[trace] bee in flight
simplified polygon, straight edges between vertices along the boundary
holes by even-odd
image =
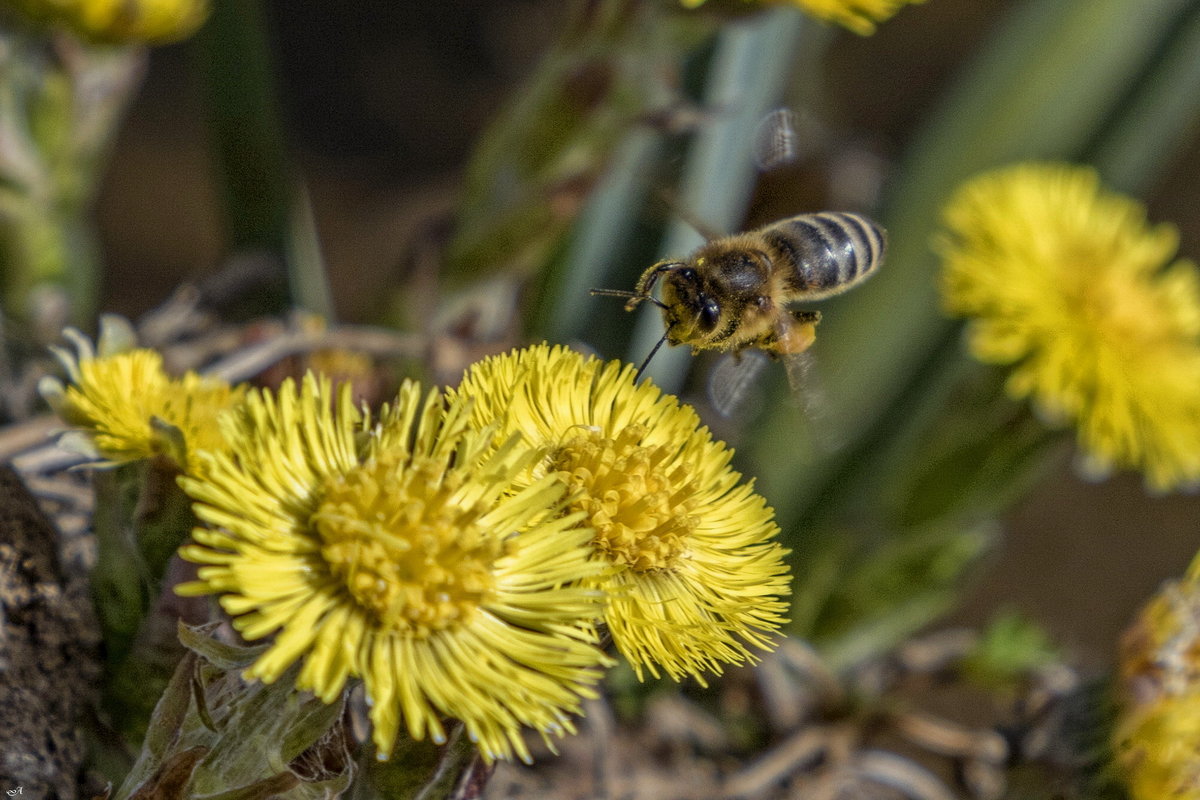
[[[625,309],[631,311],[645,301],[660,307],[667,330],[639,368],[640,373],[663,343],[689,345],[694,352],[711,349],[733,353],[736,358],[751,347],[783,360],[794,388],[798,388],[806,368],[802,354],[813,344],[820,312],[790,308],[791,303],[825,298],[841,293],[863,282],[881,266],[886,248],[886,232],[866,216],[842,212],[824,212],[791,217],[745,233],[710,240],[685,260],[665,260],[652,265],[641,275],[633,291],[593,289],[592,294],[626,297]],[[661,284],[661,300],[652,296],[655,286]]]

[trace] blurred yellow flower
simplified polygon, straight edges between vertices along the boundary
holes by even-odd
[[[6,6],[35,21],[63,25],[85,38],[114,43],[143,42],[153,44],[165,43],[185,38],[195,32],[206,19],[209,5],[208,0],[0,0],[0,6]]]
[[[944,261],[941,295],[949,313],[968,317],[969,347],[980,361],[1014,365],[1007,387],[1014,397],[1029,397],[1051,422],[1074,422],[1089,470],[1101,474],[1115,467],[1141,469],[1151,489],[1165,490],[1200,481],[1200,281],[1193,263],[1175,260],[1178,233],[1169,225],[1148,226],[1142,204],[1102,189],[1092,169],[1058,164],[1023,164],[983,174],[961,187],[944,211],[949,234],[936,242]]]
[[[860,35],[869,35],[874,33],[877,23],[885,21],[907,5],[923,2],[925,0],[776,0],[776,2],[790,2],[809,14],[822,20],[838,24]],[[703,4],[707,0],[680,0],[685,7],[694,8]]]
[[[540,345],[473,364],[453,396],[473,398],[475,427],[500,419],[500,439],[515,431],[545,451],[528,476],[532,482],[557,474],[572,488],[570,510],[584,512],[595,533],[592,542],[593,557],[610,568],[591,582],[609,595],[604,619],[613,642],[641,677],[645,669],[657,678],[660,667],[675,680],[690,674],[703,681],[703,671],[721,672],[723,664],[755,660],[747,646],[768,648],[788,605],[780,598],[788,591],[789,578],[771,509],[729,465],[733,453],[701,427],[696,412],[647,382],[635,385],[633,366],[584,357],[564,347]]]
[[[289,379],[277,393],[251,393],[227,429],[232,450],[209,455],[205,477],[181,480],[206,528],[197,528],[180,555],[201,565],[198,581],[177,587],[182,595],[214,594],[248,640],[275,635],[271,646],[245,676],[272,682],[300,658],[305,659],[296,685],[331,703],[352,677],[361,677],[369,700],[374,742],[381,758],[390,754],[402,721],[412,737],[446,741],[443,716],[459,718],[485,758],[530,757],[520,731],[525,724],[547,736],[573,730],[571,718],[600,676],[606,658],[595,644],[594,622],[602,598],[580,584],[604,568],[587,559],[591,531],[579,525],[581,515],[562,515],[563,485],[553,476],[516,490],[512,483],[537,454],[514,436],[496,448],[492,429],[469,430],[465,405],[431,392],[422,402],[417,385],[407,381],[395,403],[373,422],[354,407],[348,383],[335,395],[329,381],[308,375],[299,390]]]
[[[161,354],[147,349],[120,350],[133,343],[132,334],[123,329],[128,324],[111,317],[104,319],[98,354],[85,336],[71,329],[63,333],[75,346],[75,352],[60,347],[54,350],[69,375],[68,386],[53,378],[44,379],[39,389],[61,419],[83,435],[67,442],[87,455],[114,464],[161,456],[169,457],[185,473],[199,469],[198,452],[225,447],[218,421],[220,414],[240,402],[246,389],[190,372],[176,379],[165,374]]]
[[[1127,719],[1121,728],[1117,748],[1117,756],[1132,800],[1200,800],[1200,688],[1184,694],[1160,697],[1154,703]]]
[[[1159,800],[1165,798],[1200,800],[1200,590],[1193,576],[1183,581],[1169,583],[1149,602],[1122,639],[1120,666],[1120,711],[1114,730],[1114,751],[1118,767],[1133,800]]]

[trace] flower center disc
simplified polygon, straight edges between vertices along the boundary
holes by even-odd
[[[644,426],[634,425],[626,428],[613,439],[591,432],[570,439],[556,453],[552,465],[578,495],[573,508],[587,512],[587,524],[595,529],[594,547],[602,557],[640,572],[673,568],[686,550],[688,537],[696,526],[696,518],[690,514],[694,502],[690,476],[682,465],[671,466],[669,462],[674,449],[665,446],[647,447],[639,444],[646,434]]]
[[[468,620],[494,589],[493,563],[503,554],[503,542],[477,524],[481,511],[455,502],[454,495],[459,482],[445,472],[445,465],[435,460],[384,455],[347,473],[329,477],[312,523],[322,542],[321,553],[333,575],[341,579],[350,595],[386,629],[422,637]]]
[[[1083,252],[1078,259],[1078,266],[1072,268],[1073,280],[1062,288],[1068,302],[1086,322],[1086,328],[1105,340],[1111,348],[1119,348],[1131,358],[1140,358],[1147,350],[1162,349],[1181,338],[1196,336],[1195,325],[1181,319],[1160,287],[1146,284],[1144,277],[1111,271],[1097,275],[1091,265],[1104,262],[1104,254]]]

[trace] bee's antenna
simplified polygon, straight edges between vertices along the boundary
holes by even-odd
[[[640,294],[630,291],[605,289],[590,289],[589,294],[595,296],[608,296],[626,298],[631,301],[635,300],[639,303],[644,301],[648,301],[660,308],[668,308],[665,304],[655,298],[648,295]]]
[[[640,379],[646,368],[651,360],[667,339],[667,331],[663,335],[657,342],[638,368],[635,374],[635,382]]]

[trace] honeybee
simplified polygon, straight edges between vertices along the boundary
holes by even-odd
[[[870,277],[882,264],[886,249],[886,231],[864,215],[842,212],[824,212],[791,217],[745,233],[710,240],[685,260],[663,260],[644,270],[633,291],[595,290],[591,293],[627,298],[625,309],[631,311],[647,301],[661,309],[666,331],[639,369],[643,369],[663,343],[690,346],[694,352],[712,349],[740,355],[751,347],[783,360],[794,389],[802,382],[806,364],[801,355],[813,344],[820,312],[790,308],[792,302],[823,299],[847,291]],[[655,286],[661,284],[661,300],[652,296]]]

